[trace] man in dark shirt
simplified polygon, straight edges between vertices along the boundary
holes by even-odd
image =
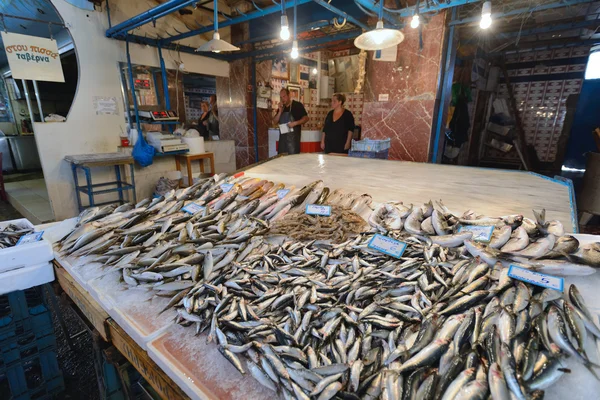
[[[285,124],[293,130],[287,133],[280,132],[278,153],[296,154],[300,153],[301,125],[307,122],[309,118],[305,109],[302,103],[291,99],[289,90],[285,88],[280,91],[280,101],[277,114],[274,117],[274,122],[280,125]]]

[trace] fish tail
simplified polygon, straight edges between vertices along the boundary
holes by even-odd
[[[599,365],[589,361],[584,364],[585,366],[591,373],[595,378],[596,380],[600,381],[600,378],[594,369],[595,368],[600,368],[600,365]]]

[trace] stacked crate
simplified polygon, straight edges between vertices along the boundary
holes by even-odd
[[[11,395],[4,397],[16,400],[41,399],[51,398],[62,391],[64,387],[63,377],[57,362],[56,342],[50,313],[43,297],[41,286],[20,291],[16,291],[0,296],[0,393]]]
[[[391,139],[379,140],[364,139],[358,141],[352,140],[351,148],[348,155],[351,157],[365,158],[388,159],[389,151],[391,144]]]

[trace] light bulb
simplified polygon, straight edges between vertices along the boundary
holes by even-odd
[[[482,29],[486,29],[490,27],[492,23],[491,12],[491,2],[486,0],[483,4],[482,9],[482,15],[480,23],[480,28]]]
[[[298,46],[298,42],[295,40],[294,39],[291,52],[291,56],[293,59],[297,59],[299,55]]]
[[[313,68],[312,70],[312,74],[316,75],[318,72],[317,68]]]
[[[281,23],[280,38],[285,41],[290,39],[290,33],[288,21],[286,15],[282,15],[281,18]]]
[[[419,26],[420,22],[419,16],[418,14],[413,16],[411,21],[410,24],[411,28],[415,29]]]

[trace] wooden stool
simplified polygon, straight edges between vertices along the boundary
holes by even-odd
[[[198,154],[183,154],[175,156],[176,166],[177,170],[181,172],[181,159],[185,160],[187,168],[188,186],[192,186],[193,182],[192,173],[192,162],[198,160],[201,173],[205,173],[204,162],[205,158],[210,160],[211,175],[215,175],[214,158],[214,154],[210,152],[206,153]]]

